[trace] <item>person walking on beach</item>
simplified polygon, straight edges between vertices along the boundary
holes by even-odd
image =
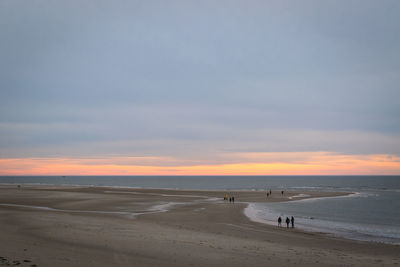
[[[233,195],[232,198],[232,203],[234,203],[235,199]]]
[[[294,218],[295,217],[291,216],[291,227],[294,228]]]
[[[282,197],[284,195],[284,191],[282,189],[281,193]]]
[[[281,227],[282,218],[279,216],[278,221],[278,227]]]
[[[287,228],[289,228],[290,219],[287,217],[286,220]]]

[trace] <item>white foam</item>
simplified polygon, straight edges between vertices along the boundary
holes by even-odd
[[[262,211],[261,210],[256,208],[257,203],[248,203],[248,205],[244,210],[244,214],[252,221],[266,224],[270,225],[274,225],[273,224],[272,220],[268,220],[263,216],[261,216]]]
[[[300,194],[296,195],[293,196],[287,198],[289,199],[298,198],[303,198],[310,197],[310,195],[306,194]]]
[[[374,195],[364,192],[353,192],[346,195],[335,196],[323,197],[316,197],[301,199],[293,201],[294,202],[312,202],[329,199],[345,198],[354,197],[368,197]],[[300,195],[302,195],[301,193]]]

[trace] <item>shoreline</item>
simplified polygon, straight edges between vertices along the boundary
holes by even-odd
[[[69,188],[67,187],[76,188],[80,188],[115,189],[121,189],[144,190],[149,190],[182,191],[186,191],[193,192],[191,191],[206,192],[259,192],[268,192],[264,189],[204,189],[182,188],[177,188],[155,187],[144,187],[122,186],[98,185],[67,184],[61,184],[39,183],[0,183],[0,188],[5,187],[9,187],[14,188],[18,186],[30,188],[45,189],[46,187],[53,188]],[[358,192],[348,191],[333,191],[303,190],[299,190],[285,189],[284,192],[289,193],[295,193],[299,194],[306,193],[324,194],[322,193],[333,194],[339,194],[336,196],[346,196],[346,194],[352,194]],[[278,192],[284,189],[275,189],[271,191]],[[335,197],[336,195],[331,196]]]
[[[370,243],[383,244],[396,246],[400,246],[400,242],[397,238],[393,238],[385,236],[379,236],[368,234],[354,230],[351,237],[349,232],[345,231],[349,229],[341,228],[338,230],[330,228],[321,228],[318,226],[298,222],[298,216],[295,215],[296,223],[296,230],[301,231],[305,233],[315,233],[334,238],[338,238],[351,241]],[[259,203],[248,203],[247,207],[245,207],[243,211],[246,217],[247,217],[253,222],[259,223],[273,227],[277,227],[277,223],[275,219],[273,220],[264,219],[257,216],[257,210],[253,205]],[[277,219],[279,216],[279,211],[276,209],[270,209],[270,211],[274,212]],[[340,224],[351,225],[356,225],[352,223],[334,222],[340,225]],[[314,200],[314,198],[307,199],[297,200],[300,202],[310,200]],[[309,220],[315,221],[316,219],[310,216]],[[282,222],[282,228],[287,228],[283,225],[286,223]],[[324,198],[315,198],[315,200],[322,199]],[[336,197],[326,197],[329,198],[338,198]],[[302,217],[303,220],[308,218]],[[355,236],[354,232],[358,232]],[[337,196],[340,197],[347,197],[345,196]],[[281,218],[284,219],[286,215]],[[285,203],[284,201],[279,203]],[[293,228],[289,227],[291,230]]]
[[[322,264],[330,266],[341,265],[374,266],[378,263],[393,266],[400,264],[400,246],[352,240],[328,236],[324,234],[304,231],[296,228],[288,230],[252,221],[244,213],[247,203],[278,202],[303,193],[313,197],[334,197],[348,195],[348,193],[328,192],[288,191],[283,198],[276,193],[267,199],[264,191],[233,191],[236,200],[234,204],[222,200],[226,191],[126,188],[78,186],[45,186],[41,185],[29,186],[23,185],[21,189],[14,185],[0,185],[0,203],[46,207],[60,210],[33,209],[28,207],[6,206],[0,204],[0,229],[4,229],[0,237],[0,255],[8,260],[21,260],[25,258],[40,266],[131,266],[134,261],[139,266],[185,266],[189,265],[202,266],[216,266],[224,262],[233,266],[241,266],[246,263],[255,266],[262,266],[266,264],[306,266],[318,266]],[[129,217],[118,213],[141,212],[138,216]],[[297,201],[298,197],[293,199],[288,201]],[[174,203],[172,207],[167,206]]]

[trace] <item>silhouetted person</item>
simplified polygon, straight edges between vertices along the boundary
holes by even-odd
[[[278,226],[281,227],[282,218],[279,216],[278,221]]]
[[[289,228],[290,219],[287,217],[286,220],[287,228]]]
[[[232,200],[231,196],[229,199],[229,202],[233,201]]]
[[[267,193],[267,199],[269,197],[269,193]]]
[[[272,191],[270,189],[269,194],[272,195]]]
[[[234,203],[235,200],[233,196],[232,197],[232,202]]]
[[[283,197],[284,192],[282,189],[281,194]]]
[[[295,217],[291,216],[291,225],[293,229],[294,227],[294,218]]]

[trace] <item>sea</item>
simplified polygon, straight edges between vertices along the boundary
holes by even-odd
[[[307,231],[324,233],[329,235],[362,241],[379,242],[400,245],[400,176],[0,176],[0,184],[35,184],[58,185],[103,186],[141,188],[188,189],[207,190],[248,190],[261,191],[272,190],[272,194],[278,194],[282,191],[300,191],[304,194],[314,191],[337,192],[349,192],[347,196],[298,200],[276,203],[250,203],[244,212],[251,220],[276,226],[279,215],[283,218],[294,216],[295,220],[295,227]]]

